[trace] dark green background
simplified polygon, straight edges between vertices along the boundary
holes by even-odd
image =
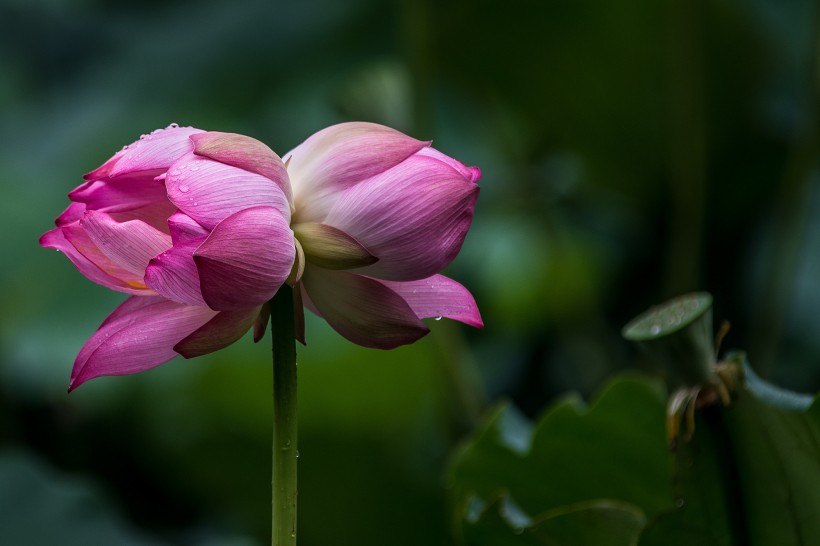
[[[432,334],[414,346],[388,353],[352,347],[317,319],[308,321],[308,347],[300,347],[300,544],[451,544],[444,469],[449,455],[490,401],[508,396],[529,415],[537,415],[555,396],[570,389],[590,395],[617,369],[650,368],[618,334],[622,324],[651,304],[689,290],[708,290],[715,295],[715,317],[733,322],[724,346],[744,348],[760,374],[793,390],[812,392],[820,388],[820,284],[820,180],[818,168],[818,5],[810,0],[524,1],[374,1],[118,2],[98,0],[8,0],[0,4],[0,472],[0,527],[8,544],[265,544],[269,530],[270,348],[246,338],[220,353],[189,361],[178,360],[139,376],[97,379],[66,396],[70,367],[79,348],[122,296],[84,280],[61,255],[37,247],[37,240],[68,202],[65,194],[116,150],[145,132],[174,123],[254,135],[282,154],[328,124],[351,120],[381,121],[423,140],[484,172],[473,228],[449,273],[474,292],[487,326],[481,331],[447,321],[431,322]]]

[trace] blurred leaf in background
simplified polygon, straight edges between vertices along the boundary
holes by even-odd
[[[817,513],[820,508],[820,404],[808,397],[783,392],[774,399],[758,387],[762,381],[750,375],[730,407],[709,406],[698,410],[694,435],[670,451],[665,443],[664,402],[658,385],[638,377],[616,377],[587,409],[576,398],[556,403],[534,425],[518,414],[513,406],[501,405],[488,415],[480,431],[463,446],[453,461],[450,474],[456,528],[462,545],[562,545],[603,544],[615,546],[706,545],[794,545],[811,543],[819,534]],[[785,400],[798,401],[802,407],[782,407]]]

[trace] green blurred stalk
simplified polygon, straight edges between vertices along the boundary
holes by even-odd
[[[670,205],[670,221],[664,294],[679,294],[699,289],[704,227],[704,203],[707,182],[706,175],[707,152],[703,73],[704,61],[702,29],[704,1],[673,0],[668,3],[669,29],[668,35],[669,135],[668,173]]]
[[[296,545],[297,500],[297,372],[293,299],[293,289],[287,285],[282,285],[270,302],[273,363],[273,436],[272,459],[272,546]]]

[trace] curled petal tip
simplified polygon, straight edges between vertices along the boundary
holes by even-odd
[[[190,136],[194,144],[194,155],[204,157],[267,177],[278,185],[286,195],[289,202],[292,201],[290,185],[285,165],[279,156],[263,143],[251,137],[234,133],[206,132]]]
[[[484,324],[474,298],[466,288],[457,282],[442,275],[435,275],[421,280],[402,282],[379,280],[379,282],[397,293],[413,310],[419,318],[437,318],[446,317],[477,328],[483,328]]]

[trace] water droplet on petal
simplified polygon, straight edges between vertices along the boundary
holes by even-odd
[[[172,123],[168,125],[167,129],[174,129],[179,128],[179,125],[176,123]]]
[[[434,318],[434,320],[439,321],[442,319],[442,316],[438,316]]]
[[[183,184],[178,187],[179,191],[183,193],[187,193],[190,189],[188,185]]]

